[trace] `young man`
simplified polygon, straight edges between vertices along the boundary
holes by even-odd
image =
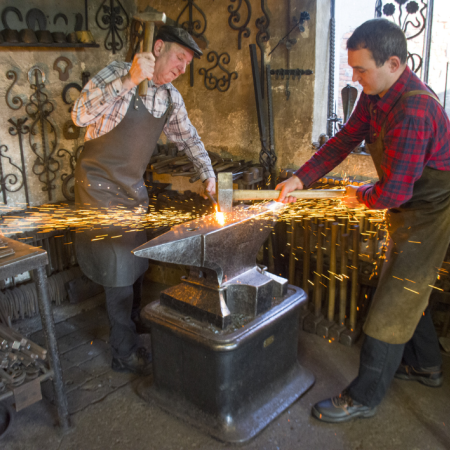
[[[213,195],[215,191],[215,176],[207,153],[195,129],[189,120],[183,99],[171,82],[184,72],[194,56],[200,57],[202,52],[189,34],[181,28],[162,26],[158,32],[152,52],[136,54],[132,63],[114,62],[98,73],[85,87],[73,107],[72,118],[77,126],[87,126],[84,148],[77,162],[75,174],[75,190],[77,207],[81,209],[95,208],[104,211],[119,208],[146,213],[149,200],[143,176],[162,131],[192,160],[204,183],[204,189]],[[145,231],[134,231],[111,226],[99,232],[93,229],[77,234],[76,248],[78,261],[82,270],[87,277],[105,287],[106,304],[111,326],[110,341],[113,356],[112,368],[119,371],[127,371],[144,374],[150,370],[151,354],[138,348],[136,328],[133,320],[138,317],[143,277],[149,261],[134,256],[131,251],[148,240]],[[137,87],[143,80],[148,80],[148,94],[143,97],[138,96]]]
[[[372,209],[387,208],[386,221],[389,233],[388,253],[364,328],[365,338],[361,352],[358,377],[338,396],[316,403],[311,413],[320,420],[330,422],[344,422],[357,417],[372,417],[394,377],[406,380],[416,380],[428,386],[439,387],[442,383],[441,357],[437,338],[428,308],[429,297],[450,241],[450,126],[448,118],[435,95],[407,66],[407,43],[402,29],[386,19],[374,19],[366,22],[356,29],[347,44],[349,65],[353,68],[353,81],[358,81],[363,86],[363,92],[354,112],[345,126],[287,181],[277,186],[281,191],[279,200],[286,202],[296,201],[288,194],[293,190],[307,187],[338,165],[365,138],[380,180],[374,184],[357,188],[349,185],[345,202],[350,208],[362,203]]]

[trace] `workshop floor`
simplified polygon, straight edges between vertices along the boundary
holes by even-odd
[[[14,420],[9,430],[0,440],[1,450],[29,450],[34,449],[57,450],[93,450],[126,449],[141,450],[231,449],[237,446],[221,443],[189,426],[162,411],[154,404],[145,403],[135,392],[139,378],[110,370],[110,356],[108,346],[108,322],[104,306],[97,307],[60,322],[56,325],[73,429],[63,436],[55,426],[55,408],[45,399],[14,415]],[[413,382],[394,380],[387,397],[379,408],[378,414],[373,419],[361,419],[339,425],[321,423],[310,416],[311,406],[317,401],[340,392],[357,374],[359,347],[348,348],[301,331],[299,338],[299,358],[302,364],[313,371],[316,377],[315,385],[255,438],[246,444],[239,446],[242,450],[341,449],[365,450],[370,449],[450,449],[450,354],[443,355],[446,380],[442,388],[435,389]],[[156,299],[162,286],[146,282],[145,287],[147,302]],[[52,398],[51,385],[43,387],[44,398]],[[42,331],[31,336],[39,343],[42,339]],[[144,336],[144,342],[148,343],[149,336]]]

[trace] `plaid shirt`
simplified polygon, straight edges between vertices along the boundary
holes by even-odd
[[[338,133],[318,150],[313,157],[295,173],[307,187],[341,163],[361,141],[374,142],[381,131],[382,126],[385,121],[385,150],[381,163],[385,176],[373,185],[359,187],[357,194],[357,199],[371,209],[379,209],[399,207],[412,197],[414,184],[421,176],[425,166],[442,171],[450,171],[450,122],[443,108],[433,99],[424,95],[413,96],[395,104],[404,93],[414,90],[431,90],[407,67],[399,79],[381,99],[377,96],[372,96],[362,93],[355,110],[346,124]],[[371,120],[370,108],[373,112]]]
[[[127,75],[132,64],[123,62],[113,62],[91,79],[84,88],[73,106],[72,119],[77,126],[83,127],[87,126],[85,141],[91,140],[103,135],[110,131],[119,124],[124,117],[137,87],[130,90],[125,90],[122,85],[121,77]],[[143,98],[143,102],[149,112],[156,118],[163,117],[169,105],[169,89],[174,109],[163,130],[169,140],[175,142],[179,151],[185,151],[187,156],[193,163],[202,181],[215,176],[210,159],[196,130],[189,120],[184,102],[180,93],[171,83],[160,86],[155,85],[150,80],[147,96]]]

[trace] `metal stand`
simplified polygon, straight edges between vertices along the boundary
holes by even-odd
[[[70,427],[67,399],[65,394],[58,348],[55,333],[55,328],[47,279],[45,271],[45,267],[48,262],[47,252],[43,250],[13,240],[8,238],[2,237],[7,246],[15,251],[16,254],[0,259],[0,280],[6,279],[28,271],[33,271],[37,288],[39,307],[44,332],[46,339],[50,366],[53,372],[53,384],[60,427],[65,431]]]

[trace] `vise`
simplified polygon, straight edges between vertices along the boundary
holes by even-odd
[[[226,213],[218,213],[176,226],[170,231],[134,250],[134,255],[163,262],[190,265],[189,277],[183,277],[181,283],[162,292],[159,300],[148,305],[141,313],[142,318],[150,324],[152,336],[153,368],[153,381],[144,380],[138,390],[142,398],[156,400],[160,407],[225,442],[245,442],[261,430],[308,389],[315,382],[312,373],[300,365],[297,356],[297,348],[300,306],[306,299],[306,294],[299,288],[289,285],[286,279],[267,272],[265,267],[256,264],[257,253],[272,230],[276,216],[272,210],[283,206],[274,202],[257,210],[240,207]]]

